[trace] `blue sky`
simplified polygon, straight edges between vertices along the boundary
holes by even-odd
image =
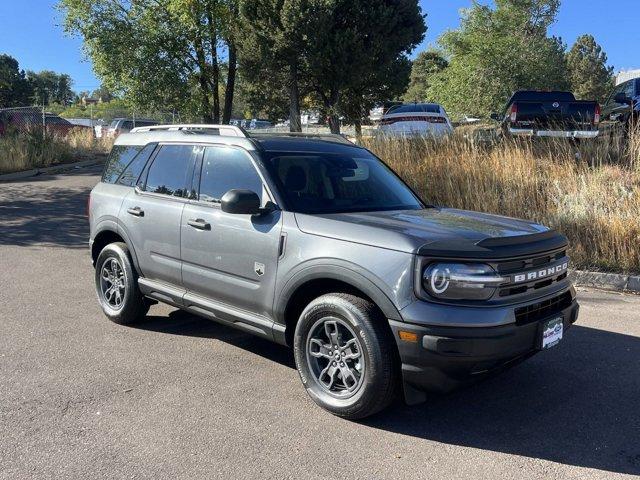
[[[56,0],[0,0],[0,53],[7,53],[18,59],[22,68],[34,70],[48,69],[70,74],[74,80],[74,90],[94,90],[100,84],[92,72],[90,63],[83,59],[80,39],[66,37],[62,31],[60,14],[55,9]],[[571,45],[580,34],[591,32],[609,55],[609,63],[617,69],[640,68],[640,29],[638,25],[638,0],[563,0],[557,24],[552,27],[552,33],[561,37]],[[434,44],[443,31],[456,27],[459,23],[459,9],[468,7],[472,0],[421,0],[422,7],[427,14],[428,31],[423,47]]]

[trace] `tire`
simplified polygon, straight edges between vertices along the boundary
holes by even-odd
[[[392,402],[396,394],[398,377],[396,347],[386,319],[373,303],[356,296],[342,293],[334,293],[324,295],[312,301],[302,313],[296,327],[294,337],[294,353],[296,365],[302,381],[310,397],[320,406],[335,415],[352,420],[365,418],[382,410]]]
[[[99,302],[105,315],[112,321],[121,325],[129,325],[139,321],[148,313],[149,306],[139,289],[137,281],[137,275],[133,267],[128,249],[125,243],[118,242],[106,245],[97,258],[95,272],[95,286]],[[117,285],[113,283],[117,276]]]

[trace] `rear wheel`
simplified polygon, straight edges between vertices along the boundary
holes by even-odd
[[[317,404],[334,414],[345,418],[356,419],[367,417],[383,409],[390,404],[395,395],[397,378],[395,346],[385,318],[371,302],[353,295],[336,293],[321,296],[310,303],[303,312],[296,327],[294,338],[294,351],[297,368],[308,393]]]
[[[106,245],[99,255],[96,262],[95,277],[96,292],[103,311],[108,318],[114,322],[123,325],[135,323],[145,316],[149,308],[149,304],[145,300],[138,287],[136,274],[131,261],[127,246],[121,242]]]

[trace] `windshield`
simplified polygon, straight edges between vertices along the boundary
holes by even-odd
[[[408,113],[440,113],[440,106],[436,104],[406,104],[392,107],[387,112],[387,114]]]
[[[395,174],[373,155],[363,149],[353,149],[353,154],[304,152],[297,153],[287,152],[268,152],[265,164],[270,171],[291,210],[301,213],[333,213],[396,210],[412,210],[424,208],[422,204],[405,184]]]

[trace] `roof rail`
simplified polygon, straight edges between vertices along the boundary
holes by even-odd
[[[316,138],[316,139],[345,144],[354,145],[351,141],[342,134],[320,133],[292,132],[255,132],[253,131],[247,136],[257,138],[265,136],[299,137],[306,138]]]
[[[173,125],[157,125],[138,127],[131,130],[130,133],[139,133],[155,131],[211,131],[209,133],[213,135],[241,137],[245,138],[249,135],[241,128],[236,126],[228,125],[204,124],[175,124]]]

